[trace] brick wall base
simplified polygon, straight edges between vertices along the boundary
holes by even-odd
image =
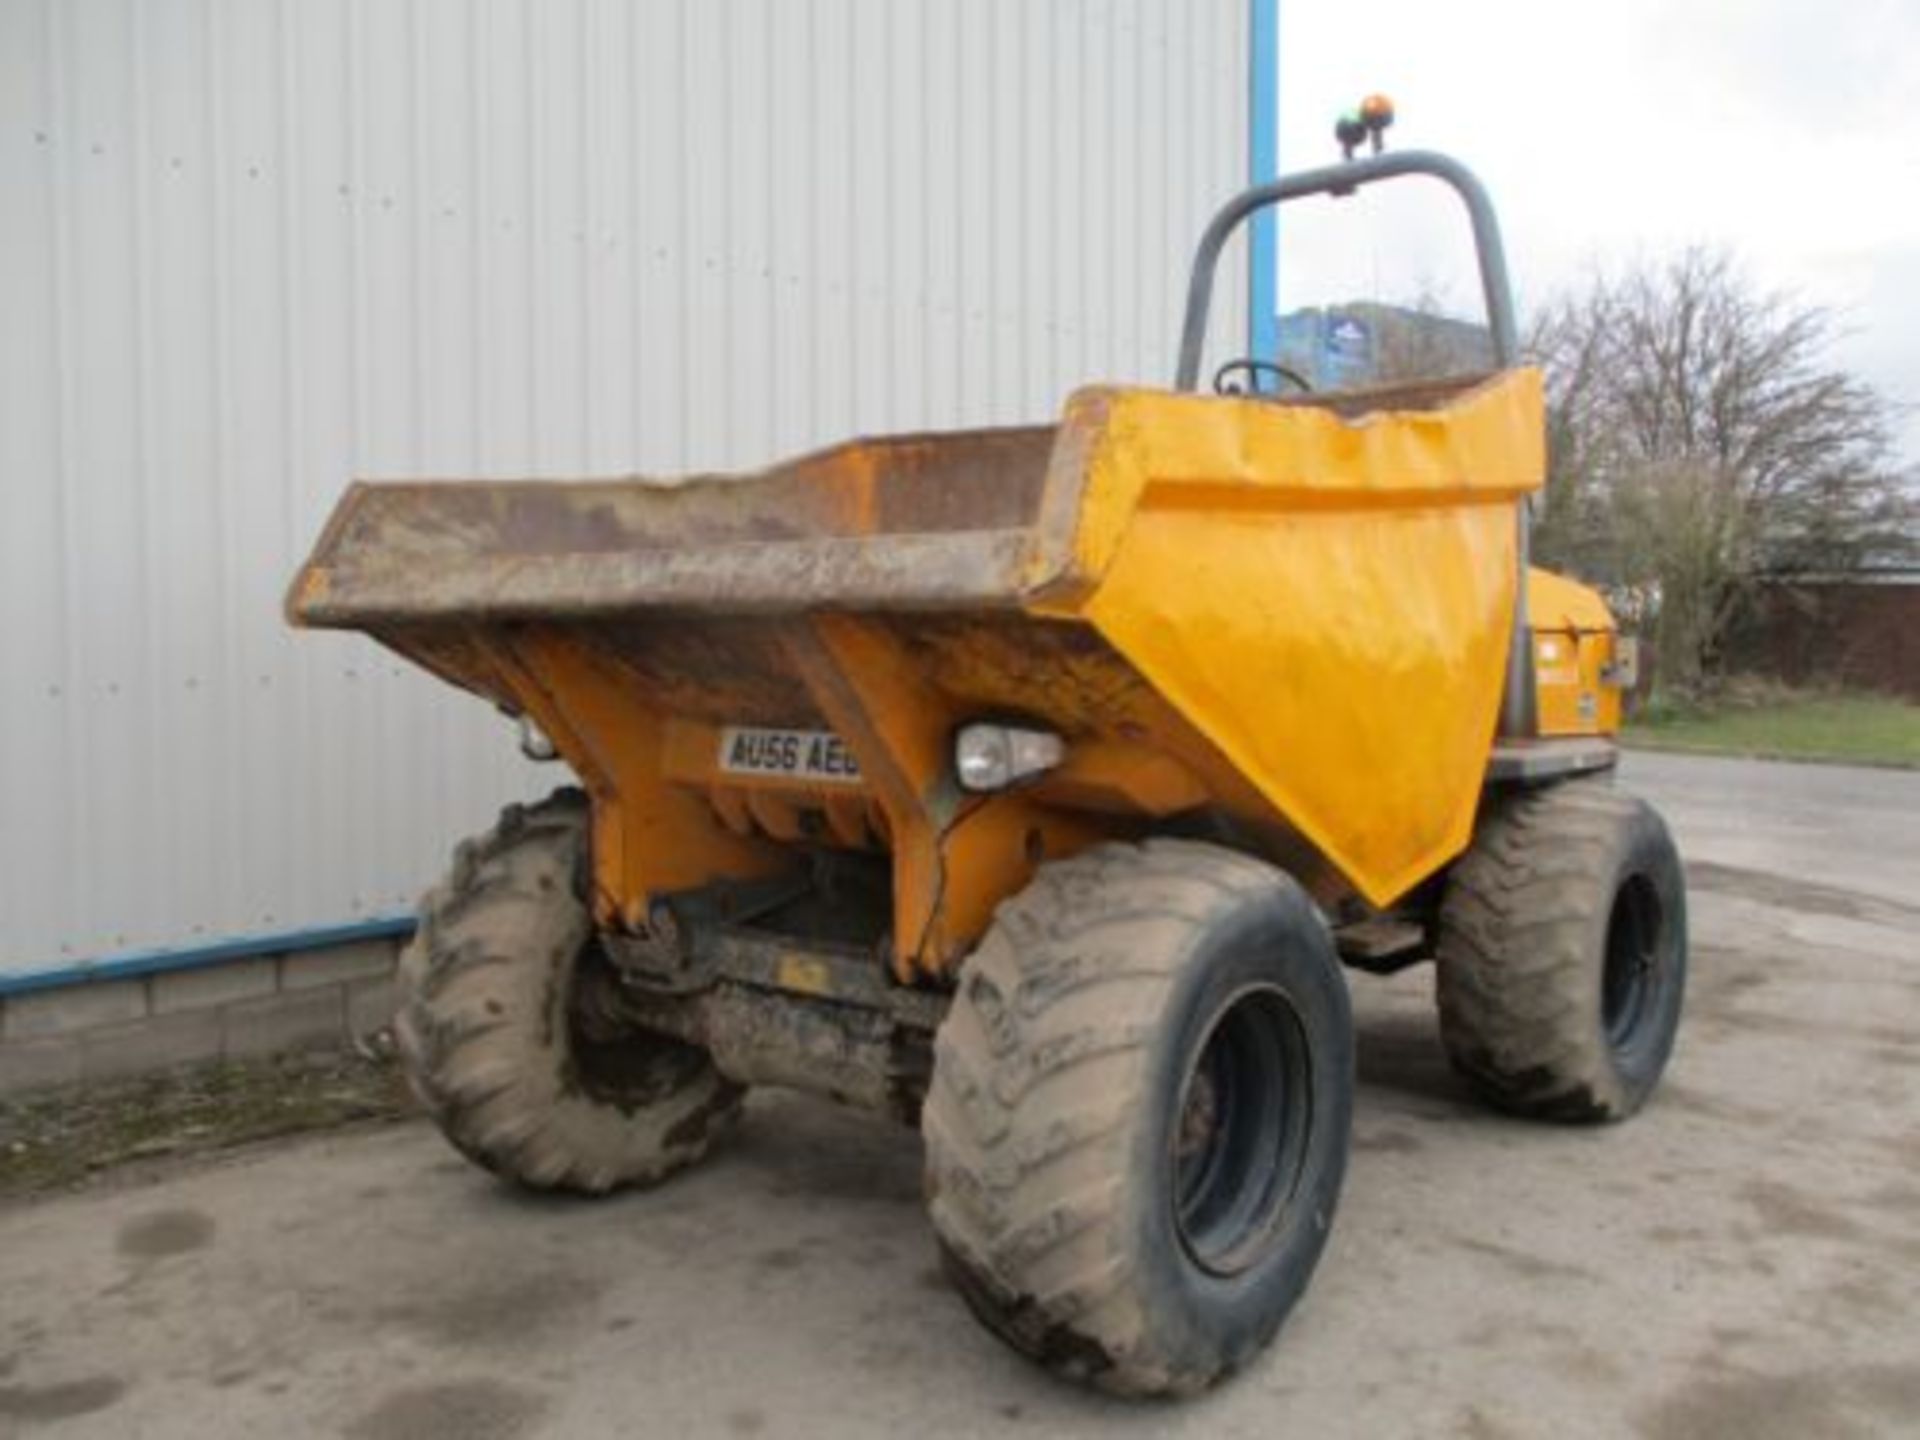
[[[82,983],[0,998],[0,1095],[97,1078],[113,1078],[223,1058],[240,1059],[304,1050],[336,1048],[384,1028],[392,1018],[394,969],[402,940],[378,938],[301,951],[241,958],[198,968]]]
[[[1835,684],[1884,692],[1920,703],[1920,583],[1826,583],[1815,581],[1785,581],[1761,587],[1752,597],[1728,636],[1727,661],[1730,671],[1770,676],[1795,684]]]

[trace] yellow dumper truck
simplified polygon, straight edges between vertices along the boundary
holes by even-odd
[[[1497,228],[1481,186],[1449,158],[1409,151],[1350,160],[1242,193],[1217,216],[1199,246],[1175,389],[1091,387],[1071,396],[1057,425],[856,440],[749,475],[547,483],[356,484],[346,494],[288,597],[294,624],[359,630],[518,718],[529,753],[558,756],[579,781],[460,846],[402,962],[398,1042],[416,1092],[454,1145],[481,1166],[529,1186],[591,1192],[658,1181],[705,1155],[755,1085],[798,1086],[920,1126],[931,1222],[958,1290],[990,1329],[1055,1371],[1125,1394],[1192,1393],[1259,1352],[1307,1284],[1331,1224],[1348,1153],[1355,1052],[1342,962],[1379,972],[1434,959],[1445,1049],[1488,1101],[1525,1116],[1596,1122],[1630,1115],[1658,1082],[1678,1024],[1687,953],[1683,873],[1660,817],[1610,782],[1629,649],[1593,592],[1527,566],[1526,508],[1544,470],[1541,379],[1519,364]],[[1255,208],[1407,175],[1440,179],[1464,198],[1478,243],[1496,370],[1471,379],[1334,395],[1272,392],[1267,361],[1235,361],[1197,394],[1212,275],[1228,233]]]

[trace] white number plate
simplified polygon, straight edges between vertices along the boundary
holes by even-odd
[[[853,753],[838,736],[829,731],[776,729],[753,727],[725,727],[720,734],[719,768],[726,773],[852,784],[859,784],[860,772]]]

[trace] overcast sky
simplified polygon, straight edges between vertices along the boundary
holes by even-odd
[[[1373,0],[1281,0],[1281,168],[1289,170],[1334,159],[1333,118],[1372,89],[1390,94],[1400,112],[1389,143],[1451,151],[1481,174],[1501,212],[1523,320],[1528,302],[1594,267],[1701,243],[1729,246],[1757,282],[1836,309],[1847,332],[1837,357],[1901,402],[1920,402],[1920,0],[1609,0],[1604,5],[1555,0]],[[1462,313],[1478,307],[1464,224],[1438,196],[1382,197],[1330,206],[1308,201],[1286,209],[1282,233],[1281,309],[1368,294],[1395,300],[1428,287]],[[1905,458],[1920,463],[1920,416],[1902,426]]]

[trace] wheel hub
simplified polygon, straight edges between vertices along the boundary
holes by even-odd
[[[1217,1092],[1211,1075],[1204,1069],[1193,1074],[1176,1138],[1176,1154],[1183,1166],[1203,1156],[1215,1140],[1219,1122]]]
[[[1654,999],[1662,977],[1662,952],[1666,942],[1666,925],[1658,892],[1648,877],[1635,874],[1622,883],[1615,898],[1609,920],[1602,980],[1602,1018],[1609,1046],[1617,1053],[1631,1049],[1641,1036],[1646,1018],[1655,1010]]]
[[[1285,993],[1273,985],[1258,985],[1234,993],[1218,1008],[1188,1069],[1175,1114],[1171,1204],[1176,1231],[1187,1256],[1208,1273],[1227,1277],[1250,1269],[1273,1248],[1304,1165],[1312,1095],[1304,1030]]]

